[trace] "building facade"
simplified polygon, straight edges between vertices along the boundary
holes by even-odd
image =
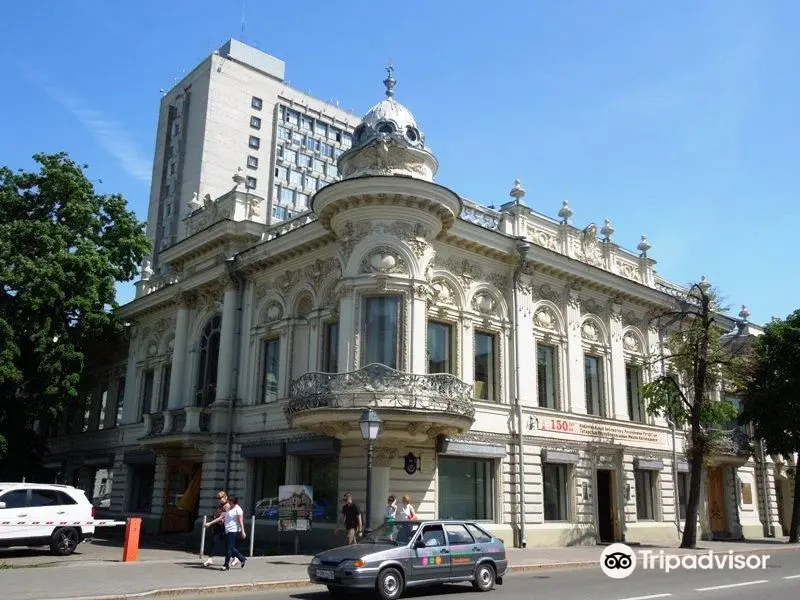
[[[644,412],[640,387],[653,376],[660,337],[650,318],[686,291],[656,275],[646,238],[634,254],[614,244],[611,224],[577,229],[566,201],[555,220],[527,208],[519,181],[511,191],[511,200],[499,210],[483,208],[434,181],[438,163],[412,113],[394,99],[395,81],[389,72],[386,95],[355,127],[352,146],[337,159],[340,180],[315,192],[308,211],[272,226],[250,212],[251,192],[242,184],[189,213],[182,221],[183,236],[159,252],[172,277],[167,281],[144,271],[135,299],[121,310],[131,324],[128,357],[105,369],[84,415],[66,417],[63,434],[51,440],[49,466],[66,479],[91,488],[100,471],[109,489],[111,514],[142,514],[148,527],[169,531],[187,530],[213,509],[214,492],[221,487],[241,497],[248,512],[255,512],[267,536],[275,529],[269,517],[283,483],[312,486],[316,511],[311,535],[329,541],[343,492],[350,491],[362,506],[366,495],[366,452],[357,421],[364,407],[372,407],[383,420],[375,451],[372,489],[374,526],[387,495],[410,495],[421,518],[475,518],[517,545],[569,545],[602,541],[657,542],[678,539],[689,485],[684,434]],[[704,471],[701,531],[704,537],[760,536],[779,523],[772,461],[752,453],[745,433],[735,429]],[[752,328],[745,313],[729,321],[731,330]]]
[[[251,200],[249,220],[266,224],[286,220],[309,209],[309,197],[325,185],[338,179],[336,159],[352,145],[352,131],[359,120],[357,116],[291,87],[285,80],[285,62],[231,38],[163,96],[159,114],[147,229],[154,248],[153,262],[146,267],[159,275],[170,272],[160,259],[160,252],[186,236],[185,215],[238,186],[250,191]]]

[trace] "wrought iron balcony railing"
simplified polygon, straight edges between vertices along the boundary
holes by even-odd
[[[291,397],[286,410],[289,416],[308,410],[320,408],[357,408],[369,406],[378,406],[383,408],[414,409],[452,414],[472,418],[475,411],[472,399],[472,386],[449,374],[412,374],[395,370],[385,365],[374,363],[355,371],[346,373],[327,373],[315,372],[307,373],[291,383],[290,390]]]
[[[749,456],[753,451],[751,439],[747,431],[739,427],[729,430],[718,432],[715,441],[714,446],[717,453],[738,456]]]

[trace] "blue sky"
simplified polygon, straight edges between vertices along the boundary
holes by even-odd
[[[706,274],[736,312],[746,303],[756,323],[800,308],[797,241],[800,228],[800,122],[800,36],[795,35],[800,6],[795,3],[728,1],[500,2],[316,2],[293,3],[189,0],[118,2],[96,0],[7,2],[0,25],[0,53],[5,75],[0,109],[0,164],[29,168],[33,152],[66,150],[78,161],[87,162],[100,190],[122,192],[142,220],[145,216],[160,90],[168,88],[229,37],[238,37],[284,60],[290,84],[361,114],[381,97],[385,63],[390,56],[396,66],[397,98],[413,110],[441,164],[437,180],[468,198],[487,205],[504,203],[516,176],[527,190],[526,203],[536,210],[555,217],[563,199],[569,200],[577,227],[611,218],[617,243],[632,249],[646,232],[661,276],[684,284]],[[131,286],[122,287],[120,300],[130,299]]]

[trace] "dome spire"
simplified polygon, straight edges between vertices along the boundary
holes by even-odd
[[[392,60],[390,58],[388,65],[385,69],[388,74],[387,78],[383,82],[386,87],[385,95],[390,98],[394,95],[394,89],[396,81],[393,77],[394,68],[392,64]]]

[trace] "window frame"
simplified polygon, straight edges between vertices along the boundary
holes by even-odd
[[[254,170],[257,170],[259,166],[259,161],[258,157],[252,155],[248,155],[247,160],[247,167]]]
[[[256,110],[262,110],[263,106],[263,100],[260,98],[252,95],[251,100],[251,108],[255,109]]]
[[[279,401],[281,397],[282,378],[281,373],[281,344],[282,340],[280,335],[273,334],[264,336],[259,339],[259,351],[260,355],[258,375],[259,379],[258,394],[258,404],[261,405],[273,404]],[[275,395],[274,399],[267,399],[267,383],[266,379],[267,373],[268,348],[270,344],[277,344],[276,356],[277,366],[276,370]]]
[[[260,137],[252,135],[249,136],[248,144],[249,148],[257,150],[260,149],[260,141],[261,143]]]
[[[561,387],[560,382],[560,346],[556,344],[537,340],[536,343],[536,369],[537,387],[536,391],[537,395],[537,407],[549,410],[560,410],[560,391]],[[552,361],[552,371],[551,375],[552,381],[552,407],[542,403],[541,392],[542,381],[541,374],[541,366],[539,353],[542,348],[549,348]]]
[[[658,521],[658,478],[659,472],[645,469],[634,469],[634,482],[636,497],[636,509],[637,521]],[[648,508],[652,514],[650,516],[641,517],[641,510],[643,507],[646,514]],[[642,488],[640,491],[640,482]]]
[[[367,321],[367,308],[369,303],[373,301],[387,299],[394,299],[396,303],[395,324],[395,349],[394,364],[381,363],[386,366],[398,371],[402,371],[404,363],[403,348],[403,323],[405,307],[405,296],[401,293],[387,293],[385,294],[366,294],[361,297],[360,308],[360,321],[359,326],[362,340],[359,351],[360,355],[358,359],[360,367],[364,367],[368,365],[367,357],[369,353],[368,349],[371,342],[371,338],[368,332]]]
[[[333,373],[338,373],[338,352],[340,324],[339,320],[329,320],[323,324],[322,330],[321,357],[320,363],[322,372]],[[331,339],[330,333],[333,327],[336,327],[335,346]]]
[[[606,402],[605,385],[605,375],[604,371],[606,363],[605,356],[599,354],[588,352],[583,352],[584,359],[583,363],[584,389],[584,402],[587,415],[602,418],[607,418]],[[598,398],[593,400],[593,405],[596,401],[599,409],[597,413],[590,411],[589,387],[586,385],[589,378],[587,366],[588,360],[593,360],[597,361],[597,386]]]
[[[499,351],[500,336],[497,332],[490,329],[476,327],[473,331],[473,378],[474,384],[478,383],[477,374],[477,340],[478,336],[484,336],[489,337],[492,341],[492,355],[491,360],[487,363],[491,371],[487,385],[487,391],[486,398],[479,398],[477,395],[477,385],[473,386],[473,396],[474,400],[493,403],[501,403],[501,400],[499,392],[500,388],[499,382],[500,378]]]
[[[628,417],[630,422],[640,424],[648,424],[648,417],[645,410],[644,399],[642,395],[642,387],[644,384],[644,370],[640,364],[632,361],[626,361],[624,366],[625,370],[626,399],[628,411]],[[630,375],[633,371],[637,373],[637,387],[635,391],[635,399],[632,395],[634,392]],[[638,411],[638,419],[635,417]]]
[[[547,523],[566,523],[571,522],[572,502],[572,498],[570,492],[572,488],[571,484],[572,474],[572,465],[560,463],[542,462],[542,511],[543,521]],[[548,518],[547,513],[546,491],[545,484],[547,477],[547,470],[556,469],[561,480],[556,483],[560,486],[563,486],[563,490],[557,490],[557,495],[559,491],[563,491],[563,498],[557,501],[559,511],[563,510],[563,518]]]
[[[442,319],[437,319],[428,317],[426,321],[426,373],[433,374],[439,373],[457,375],[456,328],[456,324],[450,321]],[[431,371],[430,366],[431,362],[430,355],[430,329],[431,325],[440,326],[447,328],[447,346],[446,369],[442,371]]]
[[[443,455],[438,458],[437,479],[436,483],[439,496],[439,511],[441,520],[454,520],[478,523],[483,522],[493,522],[498,512],[497,500],[502,497],[502,493],[498,489],[498,481],[501,475],[501,467],[496,459],[489,458],[452,456]],[[441,468],[442,462],[460,463],[460,471],[466,472],[466,465],[470,465],[473,474],[478,463],[483,464],[486,480],[481,488],[484,496],[482,500],[484,508],[485,517],[454,516],[456,517],[442,516],[442,493]],[[478,505],[478,498],[476,494],[473,503]],[[473,489],[477,490],[477,485],[473,485]]]
[[[203,400],[208,400],[207,395],[210,390],[208,385],[212,383],[216,394],[216,389],[218,385],[217,376],[221,338],[221,326],[222,318],[220,314],[215,314],[208,318],[202,328],[198,342],[197,363],[197,367],[195,383],[195,397],[194,406],[207,407],[216,399],[212,398],[207,403],[203,404]],[[217,356],[214,362],[214,368],[208,372],[204,371],[209,367],[209,360],[207,357],[204,364],[203,354],[204,350],[203,345],[205,339],[207,336],[210,344],[215,333],[218,338],[216,344],[217,352]],[[203,375],[201,383],[201,374]]]
[[[261,130],[262,120],[259,116],[251,115],[250,120],[250,127],[255,130]]]

